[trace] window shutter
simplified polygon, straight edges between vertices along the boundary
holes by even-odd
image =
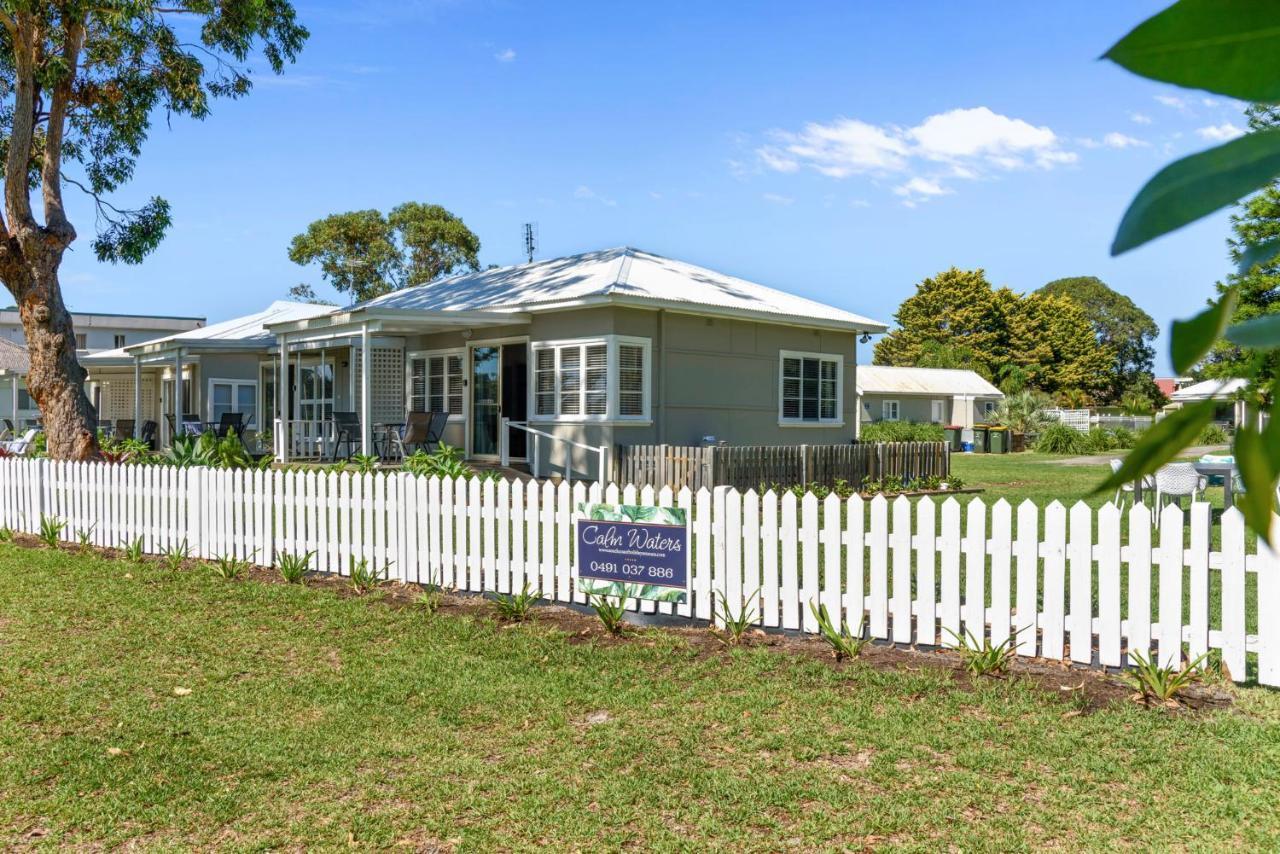
[[[451,355],[446,358],[448,396],[448,412],[452,415],[462,415],[464,411],[463,357],[459,355]]]
[[[427,382],[426,359],[416,358],[410,361],[410,399],[409,403],[410,411],[417,412],[427,412]]]
[[[786,356],[783,360],[782,377],[782,413],[784,418],[798,419],[800,415],[800,389],[801,359]]]
[[[642,345],[626,344],[619,344],[619,415],[623,417],[638,417],[646,415],[645,408],[645,349]]]
[[[445,361],[443,356],[432,356],[426,361],[429,368],[427,385],[428,393],[427,410],[434,412],[445,411],[446,400],[445,387]]]
[[[534,352],[535,366],[535,414],[545,416],[553,416],[555,412],[555,351],[551,349],[539,349]]]
[[[581,371],[581,346],[559,348],[560,364],[559,368],[560,384],[560,415],[581,415],[581,399],[582,380]]]
[[[585,414],[602,416],[607,414],[608,392],[608,348],[605,343],[585,346]]]

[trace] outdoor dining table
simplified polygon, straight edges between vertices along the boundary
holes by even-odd
[[[1240,473],[1238,468],[1233,462],[1209,462],[1199,461],[1194,463],[1194,467],[1197,472],[1206,476],[1221,476],[1223,480],[1223,510],[1233,507],[1234,493],[1233,487],[1235,478]]]

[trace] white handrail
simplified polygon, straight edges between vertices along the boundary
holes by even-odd
[[[608,446],[592,446],[530,427],[526,421],[516,421],[503,417],[500,421],[499,439],[501,464],[508,467],[510,463],[509,444],[510,446],[510,428],[520,429],[533,437],[533,453],[530,459],[530,470],[535,478],[540,477],[540,441],[542,437],[571,446],[596,453],[598,461],[598,481],[602,487],[608,483]],[[566,465],[566,474],[571,470],[571,465]]]

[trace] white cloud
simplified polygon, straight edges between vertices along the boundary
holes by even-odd
[[[1148,125],[1152,123],[1151,117],[1141,112],[1134,111],[1129,113],[1130,120],[1137,124],[1144,125]]]
[[[1102,144],[1108,147],[1118,149],[1123,149],[1133,147],[1146,147],[1150,144],[1143,140],[1135,138],[1119,132],[1112,132],[1103,136]]]
[[[852,118],[840,118],[828,123],[810,122],[797,131],[774,130],[769,144],[756,149],[757,166],[772,172],[793,173],[805,167],[826,176],[841,179],[856,175],[906,175],[909,198],[936,196],[951,191],[939,182],[945,179],[977,180],[991,173],[1036,167],[1046,169],[1078,161],[1077,153],[1064,149],[1061,139],[1049,128],[997,113],[986,107],[960,108],[929,116],[916,126],[905,128],[890,124],[878,125]],[[936,188],[938,192],[926,192],[925,185]]]
[[[1159,103],[1167,107],[1181,111],[1188,110],[1188,105],[1185,99],[1179,96],[1171,95],[1155,95],[1155,100]]]
[[[513,62],[516,58],[517,55],[513,48],[507,48],[495,54],[494,57],[497,61],[505,63]]]
[[[773,193],[766,193],[762,195],[762,199],[772,204],[783,206],[789,206],[793,204],[795,200],[794,198]]]
[[[860,198],[854,198],[849,201],[850,207],[859,208],[867,208],[871,206],[871,204],[868,200]]]
[[[914,207],[921,202],[940,196],[950,194],[954,191],[931,179],[915,176],[903,184],[893,188],[894,194],[902,197],[904,206]]]
[[[575,190],[573,194],[574,198],[581,200],[598,202],[609,207],[617,207],[616,200],[602,196],[587,185],[579,185]]]
[[[1212,125],[1199,128],[1195,131],[1199,136],[1207,140],[1219,142],[1225,142],[1244,135],[1245,130],[1229,122],[1225,122],[1219,125]]]

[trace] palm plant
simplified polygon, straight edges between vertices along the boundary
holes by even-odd
[[[1040,432],[1048,423],[1048,418],[1043,414],[1043,410],[1052,406],[1050,398],[1042,392],[1031,390],[1024,390],[1009,395],[1001,402],[993,419],[994,423],[1009,427],[1014,432],[1027,434]]]

